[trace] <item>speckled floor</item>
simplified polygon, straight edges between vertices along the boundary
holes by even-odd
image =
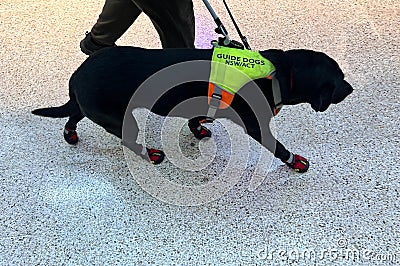
[[[33,108],[60,105],[67,100],[69,77],[86,57],[79,49],[79,42],[94,23],[103,5],[103,1],[1,0],[0,7],[0,133],[2,141],[0,153],[0,265],[400,265],[400,184],[399,180],[400,128],[400,2],[396,0],[333,1],[247,1],[228,0],[241,28],[254,49],[279,48],[283,49],[304,48],[323,51],[338,61],[355,90],[348,99],[320,114],[314,113],[308,105],[285,107],[274,121],[279,139],[290,149],[310,159],[312,168],[305,175],[292,172],[277,161],[273,161],[267,176],[255,190],[249,189],[252,170],[249,165],[233,188],[214,201],[191,207],[165,203],[144,191],[132,175],[119,140],[86,119],[79,124],[80,142],[75,148],[66,144],[61,135],[65,120],[34,117],[30,112]],[[117,44],[148,47],[160,47],[157,35],[146,17],[141,17]],[[197,47],[207,47],[213,36],[214,23],[201,1],[195,1],[197,21]],[[191,184],[208,183],[208,179],[187,179],[187,172],[169,168],[167,162],[160,169],[169,173],[172,181]],[[233,37],[234,31],[219,0],[211,2]],[[195,150],[203,145],[212,149],[215,143],[228,146],[225,139],[216,139],[210,143],[182,146]],[[182,129],[182,140],[192,141],[190,134]],[[249,146],[255,148],[254,141],[249,144],[236,143],[240,149]],[[223,131],[219,125],[215,125],[215,131]],[[143,171],[143,179],[150,173]]]

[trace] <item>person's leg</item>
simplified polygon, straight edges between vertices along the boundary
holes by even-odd
[[[133,23],[137,18],[140,15],[141,11],[131,0],[106,0],[105,4],[101,13],[96,23],[91,30],[91,33],[94,40],[100,44],[112,46],[127,30]]]
[[[195,39],[195,21],[192,0],[166,0],[162,1],[156,0],[131,0],[147,15],[148,15],[155,27],[160,37],[163,48],[193,48]]]
[[[142,12],[131,0],[106,0],[102,11],[96,23],[91,30],[81,42],[80,45],[82,51],[88,55],[104,47],[114,46],[116,41],[124,34]]]

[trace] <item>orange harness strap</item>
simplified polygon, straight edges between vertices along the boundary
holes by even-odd
[[[228,92],[224,90],[222,90],[221,94],[221,98],[219,101],[219,106],[216,108],[220,109],[224,109],[228,108],[231,104],[233,100],[235,95]],[[208,91],[208,102],[209,106],[211,104],[211,100],[213,97],[215,85],[213,83],[209,82]],[[278,114],[282,107],[282,105],[281,103],[279,104],[273,108],[273,115],[275,116]],[[268,76],[267,78],[272,80],[272,76]]]
[[[229,107],[233,100],[234,96],[234,94],[232,94],[224,90],[222,90],[220,104],[218,108],[221,109],[225,109]],[[214,92],[215,85],[213,83],[209,82],[208,91],[208,103],[210,106],[211,99]]]

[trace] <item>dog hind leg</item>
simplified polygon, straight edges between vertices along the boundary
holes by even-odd
[[[68,144],[75,145],[79,140],[76,130],[77,126],[77,123],[83,119],[84,117],[84,115],[80,112],[78,113],[73,115],[69,117],[69,119],[66,124],[64,128],[64,138]]]

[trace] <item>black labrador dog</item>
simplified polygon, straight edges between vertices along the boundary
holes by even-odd
[[[155,101],[149,104],[140,99],[130,104],[130,99],[142,84],[156,73],[173,65],[191,61],[210,62],[213,49],[147,49],[131,47],[114,47],[101,50],[88,58],[75,72],[70,79],[69,88],[70,101],[59,107],[45,108],[32,111],[33,114],[48,117],[70,117],[65,126],[64,135],[66,141],[72,145],[78,142],[76,127],[80,120],[86,117],[123,140],[123,144],[138,154],[156,164],[165,159],[162,151],[145,147],[136,143],[137,131],[136,121],[130,113],[134,107],[146,107],[156,114],[163,116],[169,115],[176,106],[189,99],[208,96],[208,84],[203,77],[209,75],[210,70],[206,68],[201,78],[191,77],[190,82],[178,84],[161,93],[151,86],[145,89],[152,96],[157,96]],[[337,63],[324,53],[308,50],[293,50],[285,51],[272,49],[260,52],[261,56],[269,61],[275,66],[276,72],[275,76],[279,82],[283,105],[293,105],[301,103],[309,103],[314,110],[321,112],[326,110],[330,104],[336,104],[344,100],[353,90],[352,86],[344,79],[344,75]],[[234,122],[240,122],[248,134],[263,145],[291,168],[298,172],[308,171],[309,163],[305,158],[290,152],[268,132],[263,134],[262,130],[269,127],[271,116],[260,119],[255,112],[251,102],[261,97],[247,83],[233,99],[230,108],[239,116]],[[198,139],[211,136],[211,132],[201,124],[207,119],[206,114],[209,107],[206,100],[198,112],[198,116],[178,114],[189,119],[189,128]],[[250,83],[257,85],[266,101],[265,108],[270,113],[275,106],[271,91],[272,81],[266,78],[259,78]],[[161,85],[165,79],[181,76],[183,72],[179,70],[157,78]],[[218,110],[215,118],[228,117],[228,110]],[[261,139],[266,136],[274,141],[272,146]],[[124,119],[131,126],[123,127]],[[189,69],[188,73],[199,71]]]

